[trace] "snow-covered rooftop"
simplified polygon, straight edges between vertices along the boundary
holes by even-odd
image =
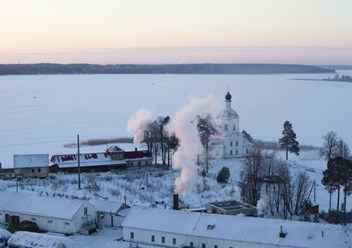
[[[123,202],[119,202],[104,200],[96,199],[92,199],[88,201],[95,207],[97,211],[102,212],[108,213],[112,213],[116,214],[121,208],[124,204]]]
[[[31,168],[44,167],[48,167],[49,165],[49,155],[47,154],[27,154],[25,155],[14,155],[14,168]]]
[[[28,232],[21,231],[14,233],[9,240],[9,244],[13,246],[14,247],[29,247],[29,243],[31,247],[55,248],[76,248],[78,247],[75,242],[65,237],[54,236],[43,234],[34,233]]]
[[[29,214],[39,216],[43,216],[71,220],[75,214],[83,203],[83,200],[74,199],[58,198],[42,196],[42,197],[31,194],[22,193],[14,192],[0,192],[0,210],[3,210],[11,212],[16,212],[25,214]]]
[[[195,213],[182,211],[148,208],[141,208],[133,207],[122,225],[125,227],[131,227],[166,232],[202,237],[210,237],[218,239],[239,241],[253,243],[260,243],[274,245],[300,247],[318,247],[322,248],[339,247],[346,247],[349,242],[345,227],[338,225],[325,224],[261,218],[237,216],[222,215],[203,213]],[[279,234],[282,226],[282,232],[287,233],[286,238],[280,238]],[[208,228],[209,224],[213,228]]]

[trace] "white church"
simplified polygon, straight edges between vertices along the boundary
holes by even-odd
[[[217,115],[216,120],[216,128],[220,134],[219,137],[215,138],[211,141],[209,145],[210,155],[211,158],[236,158],[243,157],[249,153],[254,147],[253,143],[245,137],[245,135],[240,131],[239,126],[239,122],[240,118],[236,111],[231,108],[231,102],[232,96],[228,91],[225,97],[225,108]]]

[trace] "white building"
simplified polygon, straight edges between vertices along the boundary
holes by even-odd
[[[232,96],[228,91],[225,97],[225,108],[220,112],[216,118],[216,129],[220,132],[219,138],[214,139],[210,142],[209,146],[210,150],[210,156],[213,158],[231,158],[242,157],[249,153],[253,146],[252,142],[248,140],[240,130],[239,126],[240,124],[240,118],[236,111],[231,107],[231,102]]]
[[[96,210],[89,202],[84,200],[60,198],[48,197],[42,197],[32,194],[12,192],[0,192],[0,224],[12,224],[17,225],[26,220],[29,221],[35,222],[41,230],[69,234],[79,232],[87,234],[90,230],[94,230],[96,228],[95,219]]]
[[[118,202],[99,199],[92,199],[88,201],[95,207],[96,211],[96,218],[98,226],[116,227],[120,227],[125,218],[129,211],[130,207],[124,203],[122,202]]]
[[[349,237],[351,234],[346,227],[339,225],[312,223],[294,221],[249,217],[180,211],[152,208],[142,208],[132,207],[126,219],[123,223],[123,241],[167,247],[183,247],[216,248],[240,248],[249,247],[253,248],[284,247],[288,248],[311,247],[327,248],[336,247],[349,247],[350,242]]]
[[[49,174],[49,155],[47,154],[27,154],[25,155],[14,155],[14,172],[15,176],[20,177],[24,177],[43,178],[47,177]]]

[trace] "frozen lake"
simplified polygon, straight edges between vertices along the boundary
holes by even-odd
[[[321,146],[322,136],[332,129],[348,143],[352,142],[351,123],[352,117],[348,108],[352,105],[352,84],[339,82],[290,80],[294,78],[317,79],[333,77],[333,74],[227,75],[165,75],[49,75],[27,76],[0,76],[0,161],[4,167],[12,167],[13,154],[44,153],[54,154],[64,152],[77,152],[62,146],[67,143],[75,142],[77,133],[84,140],[96,138],[131,137],[133,133],[127,131],[127,120],[143,106],[152,112],[154,118],[168,115],[172,118],[180,107],[187,105],[191,98],[206,98],[211,93],[214,98],[214,117],[225,106],[224,99],[228,86],[232,95],[232,106],[240,116],[240,129],[249,132],[254,138],[271,141],[280,139],[284,121],[289,120],[292,124],[300,144]],[[338,71],[342,75],[352,75],[352,71]],[[82,147],[81,152],[92,151],[92,147]]]

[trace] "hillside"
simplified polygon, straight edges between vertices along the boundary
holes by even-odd
[[[0,75],[27,75],[50,74],[280,74],[287,73],[291,74],[302,73],[334,73],[335,70],[316,66],[289,64],[158,64],[154,64],[148,65],[144,64],[112,64],[108,65],[90,64],[57,64],[41,63],[39,64],[0,64]]]

